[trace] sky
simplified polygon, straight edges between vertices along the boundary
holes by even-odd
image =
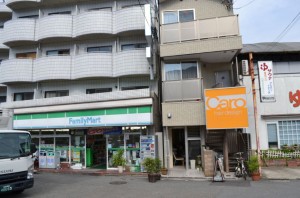
[[[239,20],[240,30],[244,44],[264,42],[300,42],[300,14],[296,19],[294,25],[280,40],[278,37],[300,12],[300,0],[233,0],[234,4],[233,6],[234,10],[234,13],[239,15]]]

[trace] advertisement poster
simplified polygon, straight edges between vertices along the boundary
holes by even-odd
[[[260,90],[261,102],[275,102],[274,82],[273,77],[273,65],[272,61],[258,61],[259,80],[260,86]]]
[[[141,165],[145,158],[154,158],[156,157],[155,152],[155,136],[151,135],[147,135],[149,136],[140,136],[140,153]],[[142,165],[141,167],[141,171],[144,172],[144,169]]]

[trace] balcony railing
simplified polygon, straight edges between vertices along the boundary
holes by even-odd
[[[5,60],[1,62],[0,69],[0,83],[15,82],[32,82],[33,61],[32,59],[12,59],[10,60]]]
[[[89,94],[85,94],[69,96],[62,97],[48,98],[36,99],[32,100],[18,101],[1,103],[1,108],[19,108],[32,107],[45,106],[54,105],[75,104],[79,103],[100,102],[118,100],[134,99],[141,98],[148,98],[152,95],[150,95],[150,90],[148,89],[137,89],[139,90],[117,91],[103,93]]]
[[[202,99],[202,84],[200,79],[190,79],[192,80],[172,81],[167,81],[163,82],[162,86],[163,90],[163,100],[164,102],[169,101],[176,101],[193,100]]]
[[[161,43],[163,44],[175,42],[180,42],[192,40],[206,39],[211,38],[216,38],[230,36],[237,36],[241,33],[239,33],[238,16],[228,16],[226,17],[214,18],[194,21],[181,23],[166,24],[161,26],[161,36],[162,34]]]

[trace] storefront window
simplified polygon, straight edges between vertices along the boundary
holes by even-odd
[[[279,121],[278,124],[279,128],[279,132],[280,144],[281,146],[287,144],[287,145],[300,144],[300,120],[291,120],[289,121]]]
[[[107,138],[107,157],[108,162],[107,167],[110,168],[114,167],[112,163],[112,158],[114,153],[121,149],[124,149],[124,135],[108,135]]]
[[[60,155],[60,162],[69,162],[69,137],[56,137],[55,142],[56,140],[56,149],[55,147],[56,152]]]
[[[131,134],[127,133],[125,134],[126,146],[126,161],[128,166],[130,166],[131,171],[136,172],[138,172],[140,168],[140,134]]]

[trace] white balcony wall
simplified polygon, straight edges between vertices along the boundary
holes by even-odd
[[[132,75],[136,75],[149,74],[149,64],[146,58],[146,50],[144,49],[138,49],[134,50],[131,50],[119,52],[115,55],[113,59],[114,63],[113,64],[113,75],[114,77]]]
[[[23,2],[21,3],[25,2],[23,3],[28,2],[40,2],[40,0],[5,0],[5,1],[7,5],[15,3],[20,3]]]
[[[5,3],[0,2],[0,13],[7,12],[7,13],[11,13],[12,12],[11,9],[8,8]]]
[[[16,41],[35,41],[35,26],[36,22],[35,19],[18,19],[16,20],[12,20],[5,23],[4,25],[3,42],[6,43]]]
[[[74,57],[72,72],[72,79],[86,78],[89,77],[112,77],[113,75],[112,54],[113,53],[87,53],[89,54],[85,54],[79,55]]]
[[[72,38],[72,16],[70,15],[52,15],[44,17],[38,20],[37,27],[37,40],[47,39],[48,38],[63,37]]]
[[[143,10],[138,6],[135,7],[125,8],[115,12],[113,18],[114,30],[114,34],[117,34],[123,32],[135,30],[144,30],[145,28],[145,18],[143,14]]]
[[[103,11],[99,10],[101,11],[92,11],[83,13],[78,15],[74,17],[74,37],[91,34],[112,34],[112,12],[110,11]]]
[[[71,72],[71,56],[50,56],[48,57],[44,57],[36,59],[34,66],[33,79],[34,81],[51,80],[59,80],[57,79],[64,80],[70,80]]]
[[[33,59],[11,59],[9,60],[3,60],[0,66],[0,83],[20,82],[32,82]]]
[[[4,38],[3,31],[4,33],[3,29],[0,29],[0,49],[8,49],[8,47],[3,44],[3,36]]]

